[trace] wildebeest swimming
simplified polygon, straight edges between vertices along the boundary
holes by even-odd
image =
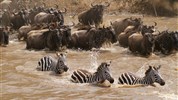
[[[49,48],[51,50],[60,50],[62,46],[69,44],[65,42],[69,42],[67,41],[71,36],[71,29],[69,27],[64,29],[54,28],[54,29],[50,27],[49,28],[49,29],[38,30],[34,30],[29,32],[28,35],[26,42],[26,49],[34,49],[41,50],[39,49]]]
[[[71,37],[71,41],[68,47],[71,48],[81,49],[86,50],[91,50],[93,48],[100,48],[102,45],[104,43],[109,41],[109,42],[113,43],[117,42],[117,41],[114,30],[110,27],[105,27],[107,28],[101,28],[97,29],[93,28],[86,30],[82,30],[74,32]]]
[[[155,29],[156,24],[151,26],[145,25],[133,26],[131,29],[129,25],[127,28],[123,31],[125,32],[120,33],[118,37],[118,39],[120,46],[124,47],[128,47],[128,39],[130,35],[131,37],[131,35],[136,33],[144,35],[146,33],[152,33],[156,30]]]
[[[131,51],[135,53],[136,52],[144,56],[148,56],[147,57],[153,52],[154,38],[152,33],[145,33],[144,35],[140,34],[134,34],[130,36],[129,35],[128,43],[130,52]]]
[[[103,23],[103,17],[104,9],[110,5],[111,4],[107,2],[107,4],[105,5],[96,4],[96,5],[91,4],[92,8],[88,9],[90,10],[85,11],[78,15],[78,18],[79,22],[83,24],[84,25],[95,25],[95,26],[97,29],[99,25]]]
[[[145,75],[144,77],[139,77],[134,74],[129,72],[121,74],[118,79],[118,84],[122,84],[133,85],[141,84],[146,86],[150,85],[153,86],[157,86],[154,84],[155,82],[160,84],[161,86],[165,85],[165,82],[160,75],[158,70],[162,67],[161,66],[160,64],[158,67],[152,66],[148,66],[150,67],[146,70]]]
[[[37,16],[34,16],[34,22],[37,24],[47,23],[54,22],[58,22],[59,25],[64,25],[64,19],[63,14],[66,13],[67,9],[65,7],[65,11],[58,10],[58,5],[57,8],[52,8],[46,9],[46,10],[41,12],[35,15]]]
[[[141,18],[134,18],[130,17],[132,18],[126,18],[121,20],[117,20],[113,22],[111,22],[111,24],[115,31],[117,37],[121,32],[122,32],[129,26],[137,26],[142,25],[143,22],[142,22]]]
[[[41,25],[23,25],[25,26],[21,26],[18,30],[18,40],[26,40],[27,38],[28,31],[29,32],[32,30],[39,30],[44,28],[46,28]]]
[[[177,49],[178,41],[178,32],[169,31],[165,30],[167,31],[163,31],[158,34],[155,39],[155,46],[154,51],[159,51],[164,54],[170,54],[175,50]]]
[[[28,24],[27,13],[23,8],[22,10],[18,12],[13,14],[13,16],[10,16],[10,19],[11,25],[13,29],[18,30],[21,26],[26,25]]]

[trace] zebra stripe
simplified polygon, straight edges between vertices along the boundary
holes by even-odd
[[[73,74],[71,76],[71,81],[77,83],[92,83],[103,82],[105,80],[111,81],[109,82],[112,83],[114,82],[114,79],[111,77],[110,72],[108,66],[110,66],[110,64],[104,63],[103,63],[98,67],[97,72],[93,73],[91,73],[85,70],[79,69],[73,72]]]
[[[158,69],[161,67],[156,68],[156,67],[149,66],[149,69],[145,72],[145,76],[143,77],[139,77],[133,74],[128,72],[129,73],[125,73],[121,74],[119,78],[118,79],[118,84],[125,84],[130,85],[141,84],[150,85],[154,83],[155,82],[159,83],[160,85],[164,85],[165,83],[163,79],[161,77],[158,72]]]
[[[69,69],[66,65],[65,60],[66,62],[65,58],[66,58],[64,54],[58,54],[58,59],[56,59],[50,56],[46,56],[40,59],[38,63],[37,69],[43,71],[53,71],[57,74],[62,74],[62,73],[67,71]]]
[[[52,60],[50,58],[52,57],[50,56],[47,57],[46,55],[45,57],[41,58],[38,63],[38,68],[40,68],[42,72],[43,71],[47,71],[52,70],[50,69],[54,66],[51,66]]]

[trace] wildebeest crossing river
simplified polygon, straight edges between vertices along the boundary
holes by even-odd
[[[43,50],[39,51],[30,51],[25,49],[25,42],[20,42],[17,40],[11,40],[7,47],[0,47],[0,54],[1,58],[0,62],[1,78],[1,91],[0,95],[2,100],[6,100],[13,99],[17,100],[22,99],[40,99],[63,100],[69,100],[71,99],[76,100],[81,99],[90,100],[92,99],[97,100],[101,99],[103,100],[107,99],[112,100],[151,100],[149,99],[158,100],[176,100],[178,97],[177,89],[178,91],[178,71],[175,70],[178,68],[178,53],[174,53],[170,55],[166,56],[159,54],[153,54],[148,58],[143,57],[136,55],[134,55],[126,48],[121,47],[115,44],[108,48],[102,47],[98,52],[87,51],[67,50],[67,63],[70,68],[68,72],[58,76],[51,74],[51,72],[42,72],[36,70],[38,60],[43,56],[48,55],[55,56],[55,53]],[[77,69],[87,69],[92,71],[97,69],[96,68],[99,64],[104,61],[108,61],[112,60],[110,69],[113,76],[115,80],[114,85],[108,88],[99,87],[87,84],[78,84],[70,82],[70,77],[72,72]],[[160,73],[166,83],[163,87],[158,84],[155,85],[158,87],[150,87],[152,86],[144,87],[128,87],[118,88],[114,86],[117,82],[119,75],[124,72],[131,72],[136,73],[139,75],[144,74],[146,69],[148,65],[162,65],[162,68],[160,69]],[[143,17],[143,22],[151,26],[155,20],[158,24],[157,26],[159,30],[164,30],[168,29],[173,31],[178,30],[177,18],[156,17]],[[106,15],[108,16],[104,16],[104,24],[109,25],[110,21],[119,18],[123,18],[130,17],[129,15],[115,16],[110,16]],[[69,23],[73,21],[76,22],[78,21],[69,17],[65,15],[65,23]],[[140,17],[139,15],[135,15],[136,17]]]

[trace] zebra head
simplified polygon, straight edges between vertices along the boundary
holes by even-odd
[[[64,72],[67,72],[69,68],[67,67],[66,62],[66,54],[60,53],[62,54],[56,53],[58,57],[56,68],[55,72],[58,74],[60,74]]]
[[[155,82],[159,83],[161,86],[165,85],[165,82],[160,75],[158,71],[161,67],[161,65],[160,65],[157,67],[153,66],[155,67],[149,66],[149,68],[145,73],[145,75],[151,77],[152,81]]]
[[[111,76],[110,72],[109,67],[111,63],[110,61],[110,63],[102,62],[100,66],[99,66],[97,70],[98,76],[103,80],[101,81],[107,80],[111,83],[114,83],[114,80]]]

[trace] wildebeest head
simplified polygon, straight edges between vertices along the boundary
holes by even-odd
[[[170,54],[174,49],[174,39],[170,32],[167,30],[162,32],[161,33],[158,37],[157,40],[161,49],[161,52],[164,54]]]
[[[117,38],[114,30],[112,27],[103,28],[105,29],[104,35],[105,33],[105,38],[111,42],[112,43],[113,43],[117,42]]]
[[[150,26],[144,25],[140,25],[140,30],[142,34],[148,33],[152,33],[155,32],[155,28],[157,24],[155,21],[155,25]]]
[[[64,23],[64,18],[62,12],[56,10],[52,13],[56,16],[58,23],[59,21],[59,25],[63,25]]]
[[[133,17],[125,19],[128,21],[129,25],[138,26],[143,24],[143,20],[142,22],[141,18],[131,18]]]
[[[63,46],[67,46],[71,38],[71,28],[68,26],[64,26],[64,24],[62,28],[60,28],[60,31],[62,35],[62,44]]]
[[[89,10],[94,10],[94,11],[102,13],[100,14],[103,15],[103,12],[105,8],[110,6],[110,3],[106,2],[106,5],[98,4],[94,5],[93,3],[91,4],[92,8]]]
[[[178,50],[178,31],[174,31],[170,32],[170,34],[173,40],[173,44],[175,49]]]
[[[48,37],[46,38],[49,38],[49,41],[46,42],[50,42],[50,45],[54,45],[55,48],[51,48],[53,49],[57,49],[55,50],[59,49],[60,46],[61,48],[62,42],[62,35],[59,30],[60,29],[49,29]]]
[[[143,40],[146,51],[146,52],[148,55],[153,51],[154,39],[153,35],[150,33],[146,33],[142,36],[145,37],[143,39],[145,40]]]

